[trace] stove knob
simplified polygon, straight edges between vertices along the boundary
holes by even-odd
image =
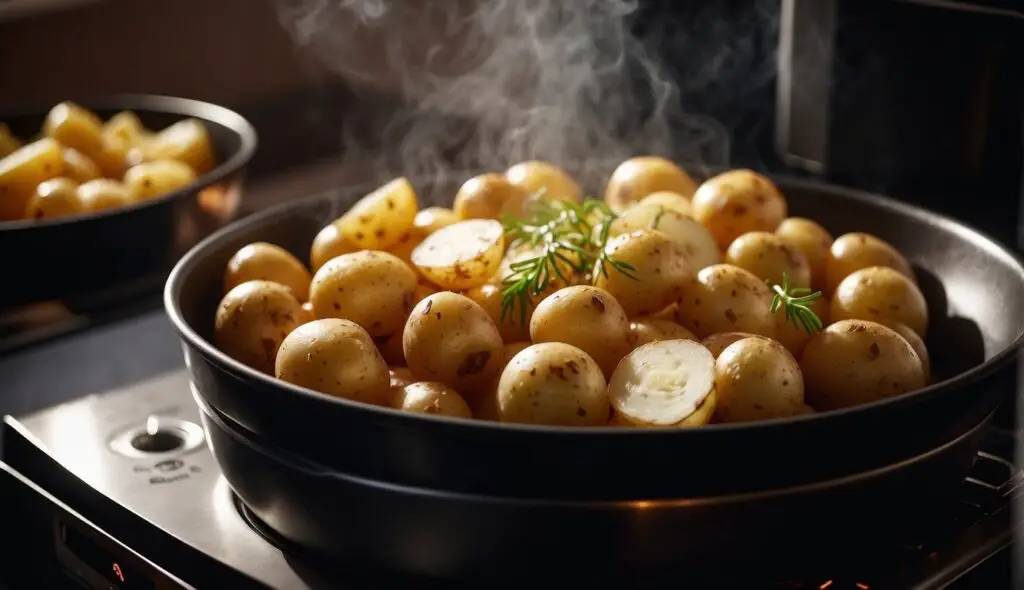
[[[153,432],[145,432],[135,435],[130,441],[131,446],[138,451],[149,453],[163,453],[173,451],[180,448],[185,444],[185,440],[181,433],[173,430],[160,430]]]

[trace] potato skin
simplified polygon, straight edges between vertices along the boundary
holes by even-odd
[[[527,309],[526,323],[521,322],[521,318],[519,304],[502,319],[502,287],[494,284],[485,284],[466,291],[465,295],[471,299],[485,310],[498,328],[504,342],[528,341],[530,337],[530,320],[532,319],[535,307],[531,307]]]
[[[358,248],[366,249],[385,250],[395,244],[401,236],[412,227],[418,210],[418,200],[412,184],[404,176],[395,179],[376,189],[361,199],[344,215],[335,222],[344,239]]]
[[[922,363],[923,372],[926,385],[931,382],[931,375],[930,354],[923,339],[914,331],[904,324],[897,322],[886,321],[882,323],[902,336],[911,346],[917,354]]]
[[[128,187],[117,181],[105,178],[100,178],[81,184],[78,188],[78,197],[84,209],[91,212],[117,208],[132,204],[135,200]]]
[[[605,190],[604,200],[613,210],[620,211],[654,193],[666,191],[673,192],[686,197],[692,196],[697,188],[696,182],[678,166],[665,158],[654,156],[640,156],[622,162],[612,174]]]
[[[791,287],[802,288],[809,288],[811,284],[811,271],[809,263],[802,251],[792,246],[774,234],[762,231],[746,232],[734,240],[728,247],[725,257],[726,263],[745,269],[764,280],[770,281],[774,285],[782,285],[785,274]]]
[[[337,224],[333,222],[323,228],[315,237],[311,246],[310,257],[310,265],[313,272],[317,271],[329,260],[337,256],[358,251],[360,248],[345,240]]]
[[[924,386],[925,380],[921,361],[909,343],[896,332],[878,323],[861,320],[845,320],[834,323],[813,337],[805,346],[800,363],[805,381],[807,402],[819,411],[846,408],[908,393]]]
[[[610,408],[605,379],[596,362],[580,349],[561,342],[548,342],[530,346],[513,357],[501,374],[496,397],[498,414],[501,421],[507,422],[559,426],[598,426],[607,424]]]
[[[256,242],[243,247],[230,258],[225,269],[224,284],[224,293],[238,285],[249,280],[259,280],[272,281],[286,286],[300,302],[308,301],[310,284],[312,278],[309,272],[297,258],[279,246],[265,242]]]
[[[886,267],[868,267],[851,273],[838,285],[831,303],[831,316],[834,321],[849,319],[860,319],[878,322],[887,325],[894,322],[906,325],[922,337],[926,334],[928,323],[928,307],[923,295],[915,283],[894,269]]]
[[[327,318],[307,323],[295,329],[284,340],[276,357],[275,368],[276,377],[290,383],[329,395],[376,405],[385,405],[389,399],[390,377],[388,368],[366,331],[352,321],[334,318]]]
[[[63,177],[59,177],[42,182],[38,185],[34,194],[28,203],[24,218],[38,220],[59,218],[81,213],[84,207],[77,193],[78,185],[70,179]]]
[[[197,178],[196,172],[187,165],[176,160],[153,160],[133,166],[124,174],[124,183],[132,194],[135,200],[143,200],[159,197],[193,183]]]
[[[398,258],[386,252],[364,250],[332,258],[314,274],[310,288],[310,299],[317,317],[347,319],[360,325],[372,336],[376,337],[389,335],[401,329],[413,306],[417,284],[416,274]]]
[[[62,175],[71,179],[77,183],[83,183],[101,177],[101,172],[98,166],[84,154],[72,148],[66,147],[62,149]]]
[[[525,189],[508,181],[504,175],[490,173],[476,176],[465,182],[456,194],[453,205],[453,211],[461,219],[498,219],[503,214],[518,217],[524,217],[526,204],[532,195]]]
[[[757,336],[754,334],[743,332],[723,332],[721,333],[716,333],[706,337],[700,341],[712,354],[717,359],[726,348],[737,341]]]
[[[21,219],[25,212],[27,205],[39,183],[58,176],[62,171],[62,156],[60,144],[53,139],[45,138],[19,148],[0,160],[0,221]]]
[[[419,211],[414,218],[413,230],[424,236],[428,235],[442,228],[453,224],[461,220],[452,210],[447,208],[434,206],[425,208]]]
[[[803,412],[804,402],[804,389],[803,378],[799,365],[792,355],[776,340],[756,336],[739,340],[725,348],[717,358],[715,366],[717,399],[716,417],[725,422],[745,422],[794,416]]]
[[[694,274],[680,246],[665,234],[656,230],[641,229],[626,234],[622,234],[610,239],[604,250],[613,259],[633,266],[630,276],[613,268],[608,268],[606,274],[598,274],[594,283],[597,287],[607,290],[619,303],[629,318],[657,312],[668,306],[680,296],[682,284]]]
[[[615,298],[607,291],[598,287],[583,285],[576,285],[559,290],[536,305],[530,325],[530,337],[533,342],[561,342],[578,348],[591,357],[604,372],[605,376],[610,376],[618,363],[632,348],[629,335],[629,322],[624,311]]]
[[[775,313],[776,326],[775,339],[782,343],[795,357],[799,358],[806,344],[812,336],[799,323],[795,325],[787,319],[784,310]],[[820,297],[807,304],[808,306],[822,322],[822,327],[827,326],[831,323],[829,299]]]
[[[746,332],[774,338],[776,321],[770,310],[771,293],[763,281],[748,271],[732,265],[722,264],[703,268],[695,278],[685,283],[675,320],[701,338],[722,332]]]
[[[907,259],[891,245],[877,237],[870,234],[855,232],[839,236],[831,245],[826,263],[826,294],[832,294],[845,277],[860,269],[875,266],[882,266],[892,268],[911,279],[916,280],[912,269]]]
[[[798,249],[803,253],[810,267],[812,288],[818,290],[826,288],[826,265],[830,248],[834,238],[823,226],[809,219],[797,217],[790,217],[783,220],[774,233],[785,242]]]
[[[546,201],[559,200],[578,203],[582,201],[580,188],[570,175],[560,168],[548,162],[534,160],[520,163],[512,166],[505,172],[505,176],[510,182],[523,188],[532,196],[539,194],[542,188],[541,199]]]
[[[630,323],[629,330],[631,346],[635,348],[651,342],[662,340],[669,340],[680,339],[698,341],[694,334],[673,320],[642,317]]]
[[[455,389],[468,399],[481,395],[497,374],[503,362],[502,341],[497,328],[484,309],[465,296],[446,291],[431,295],[418,303],[409,316],[403,334],[403,350],[408,367],[419,380],[441,382]]]
[[[301,305],[286,287],[277,283],[266,281],[250,281],[235,287],[223,297],[216,311],[214,340],[218,349],[238,361],[264,373],[274,374],[275,359],[281,344],[290,333],[299,326],[304,316]]]
[[[648,195],[638,201],[637,206],[646,205],[651,205],[675,211],[685,216],[692,216],[692,207],[689,196],[685,196],[671,191],[660,191]]]
[[[664,206],[648,204],[647,200],[659,194],[650,196],[623,212],[611,225],[609,235],[614,236],[642,229],[654,229],[662,232],[678,244],[688,264],[695,271],[710,265],[720,263],[722,258],[714,238],[702,225],[690,217]]]
[[[751,170],[739,169],[719,174],[704,182],[697,190],[692,199],[694,217],[704,225],[715,238],[720,248],[724,251],[738,236],[751,231],[762,231],[773,232],[787,215],[787,203],[778,188],[767,178]]]
[[[409,412],[458,418],[469,419],[473,417],[470,408],[465,400],[453,389],[441,383],[435,382],[415,382],[399,388],[392,393],[390,404],[393,408]]]

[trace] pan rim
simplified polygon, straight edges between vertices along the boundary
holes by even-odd
[[[230,237],[240,229],[257,225],[267,219],[325,198],[324,193],[298,199],[267,209],[221,228],[188,251],[176,264],[169,275],[164,290],[164,305],[171,322],[183,340],[219,368],[238,378],[253,380],[263,386],[279,388],[312,401],[336,405],[346,410],[364,413],[367,419],[395,420],[396,425],[434,425],[424,427],[456,429],[467,434],[485,432],[491,436],[594,437],[724,436],[732,432],[773,431],[811,422],[840,421],[883,412],[893,408],[915,405],[978,381],[1005,364],[1024,347],[1024,326],[1020,326],[1011,344],[982,363],[948,379],[909,393],[843,409],[746,423],[710,424],[697,428],[654,427],[646,428],[611,428],[606,426],[568,427],[505,423],[410,413],[395,409],[370,405],[324,394],[280,380],[249,367],[223,353],[199,334],[182,316],[178,301],[184,277],[200,260],[207,249]],[[1024,259],[981,231],[946,216],[863,190],[785,175],[767,175],[783,188],[794,187],[805,190],[827,191],[852,200],[889,210],[939,227],[976,246],[1014,270],[1020,281],[1024,285]]]
[[[228,129],[240,138],[240,147],[211,171],[198,177],[194,182],[158,197],[111,209],[40,221],[32,220],[23,220],[0,221],[0,233],[37,230],[79,223],[90,223],[98,220],[129,214],[195,193],[220,182],[241,170],[254,157],[258,144],[258,135],[253,125],[239,113],[221,105],[189,98],[151,94],[110,94],[98,96],[66,99],[93,110],[119,110],[148,111],[215,123]],[[53,104],[49,107],[32,106],[5,108],[0,114],[0,123],[8,116],[26,116],[38,111],[43,118]]]

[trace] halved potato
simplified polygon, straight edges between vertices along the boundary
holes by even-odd
[[[418,208],[418,202],[414,188],[406,178],[400,177],[380,187],[358,201],[346,214],[336,221],[339,231],[346,240],[360,248],[376,250],[385,250],[396,243],[413,225]]]
[[[478,219],[464,221],[442,228],[430,235],[413,250],[411,260],[424,277],[443,288],[455,290],[468,289],[488,282],[498,271],[504,251],[504,228],[498,221]]]
[[[688,340],[661,340],[644,345],[634,350],[621,361],[609,381],[609,396],[616,413],[631,423],[660,426],[678,425],[694,415],[702,406],[715,387],[715,360],[707,348],[696,342]]]

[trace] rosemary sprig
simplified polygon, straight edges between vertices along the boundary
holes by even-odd
[[[590,199],[581,204],[564,201],[544,201],[536,198],[531,204],[526,219],[502,218],[510,248],[524,246],[537,249],[536,255],[516,261],[510,265],[511,274],[503,280],[501,321],[518,306],[520,325],[525,325],[528,311],[535,297],[540,296],[555,279],[569,285],[588,275],[592,281],[599,276],[608,276],[608,266],[636,280],[635,269],[631,264],[611,258],[604,249],[610,236],[611,224],[617,216],[604,202]]]
[[[808,304],[822,296],[821,291],[811,292],[811,289],[802,287],[790,288],[788,275],[783,272],[782,285],[771,285],[774,294],[770,310],[773,314],[778,312],[780,308],[784,308],[787,321],[791,322],[797,328],[802,327],[807,333],[812,335],[822,330],[823,325],[819,317],[810,308]]]

